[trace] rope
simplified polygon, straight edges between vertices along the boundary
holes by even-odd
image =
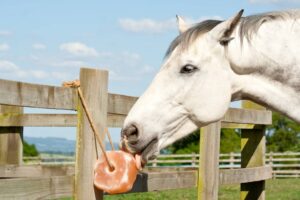
[[[84,97],[81,89],[80,88],[80,84],[79,80],[75,80],[75,81],[64,82],[63,85],[64,87],[68,87],[77,88],[78,94],[80,98],[81,102],[81,103],[86,114],[87,118],[89,122],[95,137],[101,149],[106,161],[108,165],[110,170],[113,171],[114,169],[114,167],[109,160],[105,149],[103,144],[99,135],[99,133],[92,119],[91,115],[89,111]],[[107,128],[106,127],[106,132],[110,142],[112,150],[114,150],[114,149],[110,134]]]
[[[108,139],[110,143],[112,151],[116,151],[115,150],[112,140],[111,136],[109,132],[108,128],[106,128],[106,132],[108,137]]]

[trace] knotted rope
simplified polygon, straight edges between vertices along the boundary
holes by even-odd
[[[77,88],[77,90],[81,103],[86,114],[88,120],[93,132],[96,139],[101,149],[106,161],[108,165],[110,170],[113,171],[114,169],[114,167],[109,160],[105,149],[100,137],[99,132],[94,124],[86,102],[81,89],[80,88],[80,82],[79,80],[75,80],[73,81],[69,81],[63,82],[63,87]],[[105,131],[108,137],[112,149],[114,152],[114,149],[111,137],[109,132],[107,128],[106,129]]]

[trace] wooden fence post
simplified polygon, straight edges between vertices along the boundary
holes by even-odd
[[[254,129],[246,129],[242,130],[241,135],[241,168],[247,168],[256,167],[265,165],[265,131],[264,127],[256,128],[255,126]],[[241,200],[265,200],[265,181],[263,181],[244,183],[241,184]],[[262,109],[264,108],[256,104],[252,104],[247,101],[243,102],[243,108],[249,108]]]
[[[153,161],[152,166],[153,167],[157,167],[157,159],[156,157]]]
[[[196,166],[196,160],[197,160],[195,152],[192,152],[192,161],[191,166],[194,167]]]
[[[234,167],[235,160],[234,153],[235,152],[230,152],[229,157],[229,161],[230,169],[233,169]]]
[[[96,141],[81,104],[79,101],[77,110],[78,116],[76,153],[75,174],[75,179],[74,198],[80,200],[96,200],[103,199],[103,192],[94,188],[93,182],[94,172],[94,167],[97,154],[101,156],[102,152],[96,146]],[[90,112],[94,120],[95,124],[101,135],[103,140],[105,137],[105,130],[107,123],[107,114],[108,92],[107,90],[108,86],[108,73],[107,71],[92,69],[82,68],[80,71],[80,80],[81,88]]]
[[[274,168],[273,163],[274,165],[273,161],[274,155],[273,157],[273,153],[272,150],[269,154],[268,163],[268,165],[272,167],[272,171],[273,169],[274,171],[273,166]],[[276,174],[273,173],[272,179],[275,179],[276,178]]]
[[[199,167],[198,190],[198,200],[218,200],[219,178],[219,156],[220,142],[221,122],[217,122],[209,125],[201,129],[200,146],[200,162]]]
[[[23,150],[23,146],[22,142],[23,136],[23,127],[1,127],[0,130],[0,165],[13,164],[20,165],[22,164]],[[21,107],[0,105],[0,112],[1,114],[14,115],[18,115],[23,113],[23,108]],[[0,122],[1,124],[1,120],[0,118]]]

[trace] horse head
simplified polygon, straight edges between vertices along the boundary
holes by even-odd
[[[177,18],[180,34],[171,44],[167,52],[163,63],[160,70],[155,77],[149,87],[133,106],[125,120],[121,135],[121,143],[123,148],[132,153],[141,153],[144,162],[158,154],[160,150],[197,129],[210,123],[221,119],[229,107],[232,97],[236,90],[232,82],[235,76],[226,57],[226,50],[228,43],[234,39],[231,35],[239,21],[242,15],[243,11],[241,11],[233,17],[225,21],[208,20],[195,25],[189,28],[181,17]]]

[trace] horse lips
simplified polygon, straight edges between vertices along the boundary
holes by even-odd
[[[133,156],[132,154],[122,151],[107,151],[107,155],[111,163],[114,167],[114,170],[110,170],[108,165],[103,156],[98,159],[95,166],[94,173],[94,183],[95,187],[104,191],[110,194],[115,194],[127,192],[131,190],[136,178],[138,171],[141,167],[141,160],[139,155]]]

